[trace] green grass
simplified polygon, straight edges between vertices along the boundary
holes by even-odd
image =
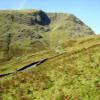
[[[100,100],[100,74],[99,76],[100,68],[100,36],[96,36],[92,30],[81,21],[73,15],[69,14],[59,13],[45,13],[41,11],[33,10],[26,10],[20,11],[16,10],[12,11],[0,11],[0,75],[3,74],[16,71],[18,69],[31,63],[42,60],[47,58],[48,60],[34,68],[27,69],[21,72],[17,72],[5,77],[0,78],[0,100]],[[44,25],[45,22],[44,17],[48,17],[51,21],[49,25]]]
[[[23,65],[30,63],[30,62],[46,58],[52,58],[47,60],[47,61],[35,68],[31,68],[31,69],[8,76],[0,79],[0,96],[1,100],[99,100],[100,98],[100,74],[99,76],[100,68],[100,36],[94,36],[96,37],[78,38],[74,40],[72,39],[68,41],[72,41],[72,46],[68,46],[69,43],[65,42],[62,47],[64,48],[64,52],[62,54],[58,54],[54,51],[46,51],[38,53],[35,55],[30,54],[25,58],[23,57],[21,62],[21,57],[17,65]],[[59,55],[57,56],[54,55]]]

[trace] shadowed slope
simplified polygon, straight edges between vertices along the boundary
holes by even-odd
[[[21,56],[29,53],[33,53],[44,50],[49,49],[55,48],[59,48],[59,46],[67,40],[67,37],[72,36],[72,37],[76,36],[93,35],[94,33],[91,29],[84,24],[84,23],[74,16],[69,14],[59,13],[46,13],[40,10],[11,10],[5,11],[7,10],[3,10],[1,11],[0,12],[0,62],[3,62],[9,60],[14,57],[21,57]]]

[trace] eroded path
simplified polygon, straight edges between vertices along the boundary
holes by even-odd
[[[3,77],[13,74],[19,72],[23,71],[30,68],[37,67],[41,64],[48,60],[53,59],[58,57],[63,56],[66,54],[68,58],[69,57],[72,55],[80,53],[83,51],[85,51],[92,48],[99,47],[100,45],[100,43],[97,44],[95,44],[91,46],[85,48],[79,49],[81,50],[76,50],[67,54],[66,52],[56,55],[52,57],[43,59],[44,60],[37,61],[22,67],[15,71],[9,73],[3,74],[0,75],[0,78]]]
[[[0,76],[1,77],[7,76],[15,73],[18,72],[22,71],[31,67],[36,67],[46,61],[48,59],[43,59],[43,60],[35,62],[32,63],[21,68],[15,71],[10,73],[2,74]]]

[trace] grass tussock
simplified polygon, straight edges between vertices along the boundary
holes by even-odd
[[[14,74],[0,79],[0,99],[3,100],[99,100],[100,98],[100,74],[99,76],[100,68],[100,40],[99,36],[97,36],[90,40],[90,39],[83,42],[82,41],[84,40],[76,40],[76,43],[73,43],[73,47],[72,45],[71,47],[63,44],[65,49],[64,50],[63,54],[59,54],[58,56],[54,56],[57,55],[54,51],[45,52],[40,53],[40,55],[37,54],[33,56],[31,54],[25,59],[23,58],[25,62],[31,62],[32,59],[34,61],[37,57],[37,60],[42,59],[46,57],[51,58],[37,67],[36,68],[32,68],[28,70],[21,72],[16,73]],[[88,43],[87,45],[87,41],[89,41]],[[19,66],[21,63],[20,61]]]

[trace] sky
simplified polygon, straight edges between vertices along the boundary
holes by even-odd
[[[43,10],[47,12],[60,12],[71,13],[75,15],[79,18],[86,24],[93,29],[93,31],[97,33],[98,34],[100,34],[100,0],[0,0],[0,8],[1,10],[4,9],[2,10],[7,9],[39,9]]]

